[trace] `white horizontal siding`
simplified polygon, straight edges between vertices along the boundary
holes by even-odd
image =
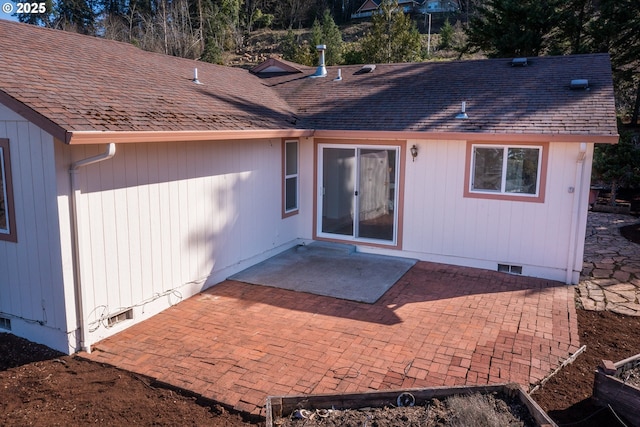
[[[424,259],[452,261],[468,265],[489,266],[496,268],[498,263],[528,266],[533,269],[563,272],[567,266],[572,223],[571,213],[574,199],[578,193],[569,193],[569,187],[579,187],[575,182],[576,162],[579,151],[579,144],[551,143],[549,147],[549,159],[544,203],[537,203],[469,198],[463,198],[465,169],[466,141],[408,141],[407,147],[416,144],[420,150],[416,162],[408,161],[406,165],[403,248],[406,252]]]
[[[70,330],[65,310],[64,287],[64,267],[60,244],[59,220],[56,196],[57,191],[54,155],[54,142],[52,136],[0,104],[0,138],[9,138],[16,221],[17,243],[0,241],[0,315],[11,319],[13,333],[67,352],[67,334]]]
[[[77,201],[83,290],[86,294],[86,310],[92,323],[101,317],[132,306],[138,315],[147,315],[150,307],[157,307],[153,300],[176,302],[221,279],[217,273],[228,271],[257,256],[291,243],[297,238],[298,216],[281,219],[281,141],[277,140],[190,143],[118,144],[115,158],[80,169],[78,179],[80,194]],[[72,147],[68,163],[104,152],[103,147]],[[99,339],[112,333],[101,324],[93,323],[91,328],[97,328],[91,340]]]

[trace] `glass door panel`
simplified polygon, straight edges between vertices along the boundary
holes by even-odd
[[[398,147],[387,147],[367,146],[346,148],[338,145],[319,145],[319,163],[318,214],[321,219],[318,225],[319,235],[323,237],[341,237],[347,240],[364,240],[395,242],[398,216],[397,209],[397,192],[399,152]]]
[[[396,149],[373,149],[359,149],[359,158],[358,188],[357,193],[358,218],[355,237],[383,240],[394,241],[395,207],[396,155]]]
[[[356,150],[352,148],[325,148],[322,151],[322,217],[321,232],[326,233],[354,236],[355,188]]]

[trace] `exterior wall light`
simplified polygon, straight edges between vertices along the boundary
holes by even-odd
[[[418,149],[416,145],[414,144],[410,149],[411,155],[412,157],[412,161],[416,161],[415,160],[418,154]]]

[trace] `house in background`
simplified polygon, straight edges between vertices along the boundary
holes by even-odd
[[[326,77],[311,78],[316,69],[273,60],[251,72],[141,51],[127,44],[0,20],[0,46],[4,60],[0,72],[0,167],[4,217],[0,217],[0,328],[68,353],[83,349],[257,263],[298,244],[319,240],[353,243],[359,251],[469,266],[576,283],[581,271],[593,143],[616,143],[617,133],[610,65],[608,55],[530,58],[526,63],[509,59],[323,68]]]
[[[414,11],[425,14],[430,13],[439,13],[454,12],[459,10],[458,0],[425,0],[421,1],[415,0],[398,0],[398,5],[406,14]],[[379,9],[382,0],[365,0],[363,4],[357,9],[355,13],[351,15],[352,19],[364,18],[369,17]]]

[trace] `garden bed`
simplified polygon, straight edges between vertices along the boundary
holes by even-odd
[[[518,384],[500,384],[485,386],[441,387],[401,390],[375,391],[360,393],[284,396],[272,396],[267,399],[266,427],[321,426],[352,426],[375,425],[380,427],[393,426],[465,425],[470,421],[476,426],[557,426]]]
[[[605,406],[610,406],[616,414],[622,416],[634,426],[640,426],[640,412],[637,411],[640,406],[640,354],[631,357],[615,363],[604,359],[597,369],[595,375],[593,396],[594,400],[598,405]]]

